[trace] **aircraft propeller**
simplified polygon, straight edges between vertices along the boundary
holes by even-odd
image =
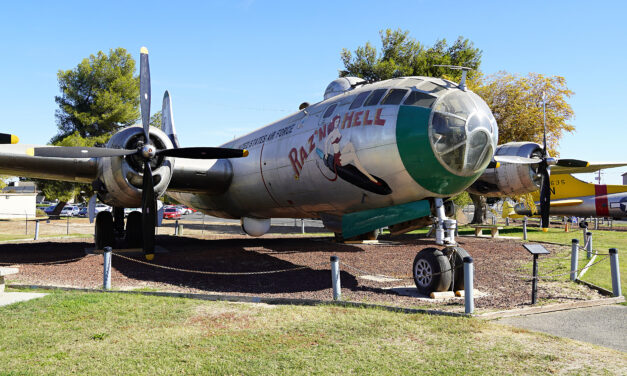
[[[528,164],[537,165],[537,172],[541,177],[540,200],[541,228],[544,232],[548,231],[549,224],[550,202],[551,191],[550,186],[550,167],[554,165],[565,167],[585,167],[589,166],[589,162],[575,159],[558,159],[550,156],[547,151],[546,132],[546,110],[545,93],[542,94],[544,118],[543,141],[542,156],[539,158],[528,158],[516,156],[494,156],[494,162],[501,163]]]
[[[14,144],[18,143],[19,139],[17,136],[9,134],[4,133],[0,133],[0,144]]]
[[[213,147],[196,147],[180,148],[176,136],[172,119],[171,99],[167,90],[164,96],[162,111],[162,126],[164,131],[173,142],[175,149],[158,149],[151,143],[149,135],[150,125],[150,114],[151,92],[148,49],[142,46],[140,56],[140,107],[144,138],[144,143],[136,149],[118,149],[102,147],[39,147],[33,149],[32,154],[39,157],[80,158],[115,157],[131,155],[138,155],[142,157],[144,162],[142,188],[142,226],[143,248],[147,259],[151,260],[154,256],[156,218],[157,208],[157,202],[154,190],[154,182],[150,162],[159,155],[164,156],[195,159],[216,159],[246,157],[249,152],[245,149],[237,149]]]

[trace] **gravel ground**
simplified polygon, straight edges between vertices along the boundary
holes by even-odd
[[[412,286],[411,269],[414,257],[421,249],[434,246],[433,240],[407,235],[392,238],[382,237],[386,244],[335,244],[329,236],[305,236],[290,233],[270,234],[260,238],[251,238],[240,234],[238,226],[216,225],[223,232],[205,231],[202,237],[198,234],[181,237],[159,235],[156,242],[170,252],[157,255],[153,264],[205,272],[191,273],[161,268],[114,256],[113,261],[112,283],[114,288],[123,289],[147,288],[168,291],[330,300],[332,296],[329,259],[330,255],[337,255],[342,263],[341,270],[342,295],[344,300],[410,307],[429,307],[454,311],[463,311],[463,299],[425,302],[389,291],[389,287]],[[98,288],[102,285],[102,255],[85,255],[85,250],[94,246],[90,239],[54,239],[0,244],[0,265],[19,265],[20,273],[9,278],[12,283]],[[521,240],[460,237],[458,241],[472,256],[475,262],[475,288],[488,295],[476,299],[475,305],[478,309],[487,310],[519,307],[530,304],[531,282],[523,276],[530,274],[530,267],[521,267],[532,258],[521,245]],[[555,302],[599,298],[596,292],[585,287],[565,282],[569,276],[565,276],[556,281],[539,281],[539,302]],[[392,282],[375,282],[361,277],[365,274],[382,275],[404,279]],[[243,273],[291,269],[299,269],[275,274],[215,275],[208,273],[217,272]],[[547,245],[553,254],[560,247]],[[144,261],[142,255],[130,255],[134,259]],[[540,274],[549,274],[541,268]]]

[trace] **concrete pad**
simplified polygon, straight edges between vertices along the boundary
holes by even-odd
[[[43,293],[21,292],[5,292],[0,294],[0,306],[4,306],[19,302],[26,301],[33,299],[40,298],[49,294]]]
[[[375,275],[363,275],[357,277],[360,278],[372,281],[379,282],[395,282],[403,280],[401,279],[383,276]]]
[[[415,286],[400,286],[396,287],[387,288],[387,289],[396,293],[399,295],[404,296],[413,297],[421,300],[433,302],[433,301],[454,300],[458,300],[462,301],[465,299],[462,297],[440,298],[431,298],[430,296],[419,293]],[[482,297],[488,295],[475,289],[474,292],[474,297],[477,298]]]

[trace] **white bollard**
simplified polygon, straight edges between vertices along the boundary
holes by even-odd
[[[174,236],[179,236],[179,220],[176,220],[175,223]]]
[[[103,269],[103,289],[107,290],[111,290],[111,262],[112,248],[107,246],[108,247],[104,247],[104,251],[103,256],[104,256]]]
[[[34,240],[38,240],[39,238],[39,227],[40,225],[39,220],[36,220],[35,223],[35,231]]]
[[[622,295],[621,288],[619,267],[618,252],[617,248],[609,249],[612,284],[613,296],[617,297]]]
[[[586,235],[587,240],[586,247],[587,255],[587,259],[590,259],[592,256],[593,251],[592,250],[592,234],[591,232],[587,232]]]
[[[463,258],[464,266],[464,287],[465,309],[465,314],[472,314],[474,311],[474,298],[473,294],[474,288],[473,284],[474,278],[474,268],[473,261],[472,257],[468,256]]]
[[[331,266],[332,281],[333,293],[333,300],[337,301],[341,300],[341,284],[340,279],[339,258],[336,256],[330,256]]]
[[[577,278],[578,260],[578,255],[579,243],[578,239],[572,239],[571,260],[571,265],[570,280],[574,282]]]

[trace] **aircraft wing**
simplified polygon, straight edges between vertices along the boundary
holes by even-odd
[[[36,178],[74,182],[89,183],[96,179],[98,172],[97,160],[94,158],[50,158],[34,157],[27,153],[28,149],[45,145],[12,144],[14,145],[0,145],[0,174],[23,177]]]
[[[627,166],[627,162],[590,162],[588,167],[574,167],[552,166],[551,169],[551,174],[567,174],[584,173],[588,173],[595,172],[602,169],[613,168]]]

